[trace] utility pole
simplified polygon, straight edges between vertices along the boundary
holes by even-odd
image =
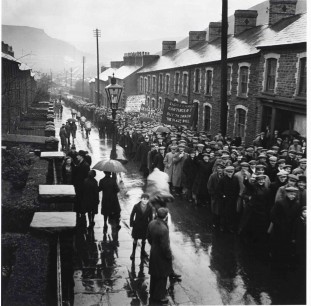
[[[82,100],[84,100],[84,68],[85,60],[85,56],[83,56],[83,72],[82,87]]]
[[[98,41],[98,37],[101,37],[101,33],[100,30],[96,29],[97,30],[93,30],[94,37],[96,37],[97,47],[97,105],[100,106],[99,96],[100,92],[99,79],[99,50]]]
[[[71,77],[70,88],[72,91],[72,68],[70,69],[71,73]]]
[[[227,104],[227,45],[228,23],[228,0],[222,0],[222,25],[221,48],[221,92],[220,97],[221,101],[220,124],[221,132],[223,136],[225,136],[227,132],[227,111],[228,113]]]
[[[65,73],[66,77],[65,76],[66,83],[65,81],[66,85],[65,87],[66,87],[67,90],[67,70],[65,71],[66,75]]]

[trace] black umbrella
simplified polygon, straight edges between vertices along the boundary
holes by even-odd
[[[284,130],[286,131],[282,132],[282,136],[293,136],[295,137],[300,136],[300,133],[294,130]]]

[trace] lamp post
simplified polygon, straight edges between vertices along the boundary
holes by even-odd
[[[111,84],[105,87],[105,89],[107,96],[108,102],[110,105],[112,111],[113,127],[112,149],[110,156],[111,159],[115,160],[117,156],[116,151],[116,111],[117,111],[123,89],[123,87],[117,84],[116,85],[116,80],[113,73],[113,77],[111,79]]]

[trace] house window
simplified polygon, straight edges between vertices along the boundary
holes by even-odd
[[[204,130],[206,131],[210,131],[211,123],[211,107],[208,105],[204,105]]]
[[[247,97],[248,91],[249,70],[249,67],[247,66],[240,66],[239,73],[239,92],[238,90],[239,96],[246,97]]]
[[[194,82],[195,82],[194,85],[194,92],[199,92],[200,88],[200,69],[195,69]]]
[[[151,102],[152,104],[152,109],[156,108],[155,107],[155,100],[153,98]]]
[[[182,92],[183,95],[188,95],[188,73],[183,73]]]
[[[140,77],[140,91],[142,94],[143,90],[143,77]]]
[[[158,103],[159,110],[160,108],[162,111],[162,98],[159,98]]]
[[[205,89],[205,94],[208,95],[212,95],[212,81],[213,73],[212,69],[207,69],[206,72]]]
[[[160,74],[159,77],[159,91],[162,92],[163,90],[163,74]]]
[[[277,60],[278,59],[273,58],[269,58],[266,63],[267,71],[266,84],[266,88],[264,89],[268,92],[272,92],[273,94],[275,90],[276,78]]]
[[[144,79],[145,83],[144,86],[145,84],[144,88],[145,86],[144,90],[146,94],[147,92],[147,78]]]
[[[307,73],[307,64],[306,57],[300,59],[300,63],[299,80],[299,84],[298,95],[301,96],[306,97],[306,91]]]
[[[167,93],[168,95],[169,91],[170,76],[168,73],[165,77],[165,93]]]
[[[177,72],[175,74],[174,90],[174,92],[178,94],[179,92],[179,86],[180,78],[180,74],[181,73]]]
[[[232,71],[232,67],[233,66],[229,65],[227,67],[227,94],[230,95],[231,93],[231,83]]]
[[[148,76],[148,88],[147,89],[149,93],[151,90],[151,76]]]
[[[147,107],[150,107],[150,97],[147,97]]]
[[[235,135],[244,139],[245,135],[246,119],[246,110],[245,110],[241,108],[237,108],[236,111],[236,121],[235,128],[236,126]]]
[[[152,92],[155,93],[156,91],[156,76],[153,76],[152,79]]]

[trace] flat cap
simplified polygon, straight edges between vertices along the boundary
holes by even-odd
[[[232,166],[227,166],[226,168],[225,166],[225,171],[228,172],[234,172],[235,168]]]
[[[291,186],[285,188],[286,192],[297,192],[298,190],[298,188]]]
[[[282,170],[278,172],[277,175],[278,176],[288,176],[288,173],[286,171]]]
[[[164,207],[160,207],[157,211],[157,215],[160,219],[164,219],[168,214],[168,209]]]
[[[289,174],[288,176],[288,180],[289,179],[293,181],[298,181],[298,176],[297,176],[293,174]]]

